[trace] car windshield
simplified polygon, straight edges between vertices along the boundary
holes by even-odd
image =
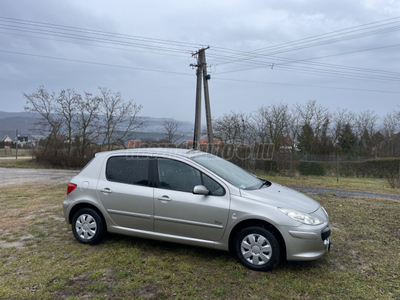
[[[191,157],[196,162],[205,167],[230,183],[235,186],[241,189],[257,189],[261,187],[265,182],[252,174],[233,164],[223,159],[213,155],[207,154]]]

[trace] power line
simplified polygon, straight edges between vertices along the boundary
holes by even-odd
[[[1,50],[0,48],[0,52],[10,54],[28,56],[57,60],[71,62],[82,63],[96,65],[129,69],[144,71],[173,74],[176,75],[193,76],[193,74],[185,73],[163,70],[135,67],[126,66],[101,63],[89,61],[70,59],[51,56],[41,55],[11,51]],[[395,94],[400,94],[400,92],[394,91],[379,90],[359,89],[354,88],[334,87],[321,86],[311,85],[305,85],[286,83],[259,81],[246,80],[229,78],[220,78],[214,76],[213,79],[218,80],[224,81],[241,82],[249,83],[270,84],[290,86],[294,86],[314,88],[332,89],[343,90],[361,91],[366,92],[375,92]]]
[[[329,74],[337,75],[336,76],[341,75],[348,78],[362,79],[363,78],[383,82],[387,81],[392,82],[398,82],[400,79],[400,72],[395,72],[363,68],[353,67],[342,65],[336,65],[324,63],[312,62],[308,62],[306,66],[288,65],[290,63],[295,63],[299,60],[273,56],[273,57],[279,61],[285,61],[289,63],[265,63],[261,61],[251,61],[256,66],[251,67],[222,72],[217,72],[218,75],[261,68],[270,68],[275,70],[284,69],[291,69],[308,73],[312,73],[316,74],[320,73],[324,75]]]
[[[0,28],[17,31],[27,32],[39,34],[44,34],[52,36],[69,38],[74,39],[88,41],[104,43],[122,46],[128,46],[146,49],[165,51],[172,52],[185,53],[189,54],[190,50],[185,50],[174,48],[159,46],[151,45],[140,43],[135,43],[128,41],[121,41],[109,39],[100,38],[88,36],[68,34],[69,33],[59,33],[46,30],[40,30],[24,28],[21,28],[13,26],[8,26],[0,25]]]
[[[174,74],[178,75],[193,76],[193,74],[178,72],[163,70],[151,69],[147,68],[135,67],[128,66],[118,65],[103,63],[88,61],[80,60],[50,56],[19,52],[2,50],[0,48],[0,52],[19,55],[35,57],[50,59],[63,61],[81,63],[96,65],[121,68],[138,70],[145,71]]]
[[[63,30],[82,32],[110,36],[132,39],[136,39],[145,41],[149,41],[155,43],[171,44],[191,46],[192,47],[202,47],[203,45],[192,43],[173,41],[172,40],[158,39],[145,37],[130,35],[98,30],[89,29],[71,26],[59,25],[57,24],[41,22],[25,20],[13,18],[1,17],[0,15],[0,19],[13,23],[29,25],[36,26],[40,26],[48,28],[55,28]]]
[[[180,57],[187,57],[187,53],[183,54],[176,54],[166,53],[154,52],[148,49],[146,50],[140,50],[136,49],[124,48],[108,46],[89,43],[86,43],[74,41],[73,44],[83,45],[112,49],[127,51],[134,52],[139,52],[148,54],[148,53],[160,55],[164,55]],[[26,37],[31,37],[45,40],[62,42],[71,43],[71,41],[67,40],[48,38],[40,36],[24,35],[25,34],[12,33],[8,32],[0,31],[0,33]],[[153,50],[156,51],[158,50]]]
[[[308,62],[308,61],[320,59],[325,58],[339,56],[357,53],[369,51],[374,50],[379,50],[394,47],[399,47],[400,45],[400,44],[393,44],[395,45],[390,45],[378,47],[363,49],[345,52],[316,57],[304,59],[293,59],[294,61],[293,60],[294,63],[299,62]],[[386,71],[384,72],[393,73],[389,71]],[[284,64],[289,64],[293,62],[288,62],[290,63],[286,63]],[[399,73],[397,72],[393,72],[394,73]],[[280,64],[278,65],[283,65],[281,64]]]
[[[41,35],[60,37],[68,40],[51,39],[66,42],[73,42],[77,44],[84,44],[101,47],[121,49],[117,47],[108,47],[103,44],[108,44],[128,47],[123,49],[132,51],[131,48],[146,49],[145,51],[157,54],[174,52],[177,54],[186,55],[192,51],[183,49],[188,46],[199,45],[197,44],[149,38],[109,32],[55,24],[0,17],[0,28],[13,31],[21,31],[40,35],[42,36],[31,35],[30,37],[45,39],[49,39]],[[305,60],[294,59],[272,56],[268,54],[256,54],[260,49],[251,52],[247,52],[221,48],[222,47],[213,47],[219,49],[224,49],[224,51],[220,50],[215,54],[210,53],[208,56],[214,58],[230,63],[243,63],[242,61],[247,60],[246,64],[253,64],[254,67],[217,73],[221,74],[274,66],[274,69],[284,69],[298,72],[318,74],[326,76],[328,75],[338,77],[373,80],[383,82],[398,82],[400,73],[340,65],[336,65],[324,63],[312,62],[313,58]],[[329,33],[285,43],[280,45],[297,45],[306,41],[313,42],[324,37],[330,37],[368,29],[372,29],[400,22],[398,21],[387,23],[389,21],[400,19],[399,17],[386,20],[380,21],[336,31]],[[262,59],[267,58],[282,61],[282,63],[270,62],[255,60],[254,58]],[[78,42],[75,40],[81,40],[96,43],[101,43],[102,45]],[[307,66],[303,67],[296,64],[303,64],[307,61]],[[362,32],[362,34],[368,34],[374,31]],[[248,55],[248,58],[243,59],[244,55]],[[47,57],[47,58],[62,59],[62,58]],[[294,66],[287,66],[290,64],[295,64]],[[80,62],[79,60],[69,60]],[[223,53],[229,53],[229,56]],[[353,30],[360,27],[361,29]]]
[[[368,25],[385,22],[396,19],[400,19],[400,17],[390,19],[361,25],[328,33],[302,39],[277,45],[246,52],[229,49],[227,51],[233,55],[225,57],[229,60],[219,64],[235,63],[240,61],[244,61],[267,56],[273,55],[290,51],[298,50],[330,43],[335,42],[363,37],[371,35],[381,34],[400,30],[400,26],[394,26],[377,30],[372,30],[365,32],[346,36],[346,34],[354,32],[348,30],[360,27],[365,27],[357,30],[358,31],[369,29],[374,29],[379,27],[397,23],[399,23],[399,21],[372,26],[368,27]],[[339,36],[336,38],[315,42],[318,40],[329,38],[334,33]],[[270,52],[261,52],[261,50],[269,50]],[[344,32],[340,34],[336,33],[342,31]],[[299,42],[303,43],[300,47]]]
[[[228,78],[221,78],[214,76],[213,79],[214,80],[230,81],[237,82],[253,83],[262,84],[272,84],[276,85],[293,86],[312,88],[332,89],[341,90],[361,91],[366,92],[391,93],[389,94],[400,94],[400,91],[390,91],[382,90],[360,89],[355,88],[333,87],[326,86],[306,85],[297,84],[285,83],[273,82],[263,81],[259,81],[247,80]]]
[[[185,43],[141,37],[130,36],[95,30],[82,29],[77,27],[72,27],[46,23],[20,20],[0,17],[0,26],[9,30],[29,32],[35,34],[55,36],[69,39],[80,40],[98,43],[108,44],[112,44],[120,46],[146,49],[150,52],[155,53],[162,52],[188,54],[189,50],[185,50],[168,47],[165,47],[165,44],[181,45],[190,43]],[[268,63],[252,60],[247,63],[256,64],[254,68],[267,67],[271,66],[272,63]],[[311,63],[320,67],[321,73],[328,74],[332,71],[325,70],[321,67],[333,68],[336,67],[332,65],[318,63]],[[336,66],[342,70],[344,69],[362,71],[360,68],[357,68],[345,66]],[[210,56],[222,59],[226,61],[226,55],[211,54]],[[297,61],[284,58],[272,57],[275,59],[288,61],[289,63],[293,63]],[[368,72],[387,74],[385,71],[368,69]],[[221,74],[252,69],[250,68],[243,69],[230,71],[219,73]],[[10,25],[2,25],[1,22],[5,23],[9,22],[20,26]],[[151,44],[142,43],[143,40],[151,40]],[[82,31],[86,34],[95,34],[95,36],[81,35]],[[59,30],[68,30],[68,33],[64,32],[54,31],[54,29]],[[35,28],[24,27],[26,24],[35,26]],[[351,77],[351,73],[347,72],[343,76]],[[161,41],[163,46],[159,46],[154,44],[159,42]],[[39,27],[51,28],[49,30],[45,30]],[[361,76],[357,73],[354,78],[358,78]],[[41,36],[32,36],[36,38],[45,38]],[[318,70],[314,68],[313,72],[317,74]],[[364,76],[362,78],[371,78],[371,76]],[[71,28],[73,29],[73,33],[69,32]],[[125,40],[125,37],[129,37],[128,41]],[[122,36],[124,40],[118,40]],[[378,78],[381,82],[384,78]],[[300,67],[296,67],[295,69],[299,70]],[[339,71],[334,71],[336,74],[337,75]],[[311,72],[308,70],[303,70],[306,72]],[[108,39],[111,35],[112,39]],[[131,42],[132,38],[135,42]],[[390,77],[389,81],[393,81]],[[117,40],[114,39],[116,36]],[[77,31],[79,35],[76,34]]]
[[[273,46],[262,48],[252,51],[255,52],[261,52],[266,50],[270,50],[276,48],[280,48],[283,46],[291,45],[291,46],[307,42],[314,41],[326,38],[332,36],[338,36],[367,29],[375,28],[392,24],[399,23],[400,21],[400,17],[395,17],[389,19],[368,23],[347,28],[334,31],[327,33],[317,35],[293,41],[280,44]],[[394,20],[399,20],[394,22],[386,23],[384,22],[392,21]],[[368,26],[373,24],[378,24],[380,25]],[[352,30],[356,28],[360,28],[361,29]]]

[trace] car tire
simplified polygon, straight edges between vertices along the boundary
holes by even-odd
[[[249,269],[260,271],[270,271],[279,263],[280,257],[280,246],[274,234],[262,227],[253,226],[255,227],[249,227],[242,230],[237,234],[235,241],[235,252],[240,262]]]
[[[101,217],[98,212],[93,209],[89,208],[84,208],[79,210],[74,214],[71,225],[73,233],[75,237],[80,243],[93,245],[99,243],[104,237],[105,230],[104,223]]]

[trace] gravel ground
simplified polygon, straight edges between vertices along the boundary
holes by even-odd
[[[30,169],[8,168],[0,168],[0,186],[13,185],[25,184],[36,183],[67,184],[74,175],[78,174],[78,171],[64,170],[40,169]]]
[[[399,201],[400,201],[400,195],[394,194],[385,194],[369,192],[361,191],[354,191],[337,189],[327,188],[303,187],[305,186],[287,186],[298,191],[311,194],[333,193],[339,196],[352,197],[376,198],[381,198],[394,200]]]

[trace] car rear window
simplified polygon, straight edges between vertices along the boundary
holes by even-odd
[[[106,169],[106,176],[107,180],[121,183],[139,185],[148,186],[148,181],[149,161],[147,158],[137,157],[113,156],[108,159]]]

